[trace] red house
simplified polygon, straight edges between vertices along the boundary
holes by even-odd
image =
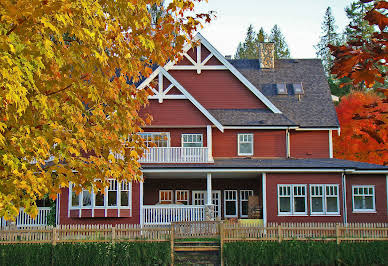
[[[333,159],[332,132],[341,133],[327,81],[320,59],[288,59],[274,60],[273,44],[260,44],[260,60],[227,60],[200,33],[196,37],[200,44],[194,48],[187,46],[182,61],[169,63],[159,67],[139,85],[139,89],[149,87],[154,93],[146,110],[153,116],[153,123],[141,133],[147,143],[153,142],[158,147],[149,147],[141,161],[143,167],[144,183],[120,184],[113,179],[105,194],[95,194],[84,191],[79,195],[66,188],[59,197],[59,224],[94,224],[101,223],[168,224],[172,221],[241,218],[254,215],[266,222],[388,222],[388,166]],[[251,195],[251,202],[256,201],[255,205],[247,206]],[[155,82],[156,88],[150,86],[151,82]]]

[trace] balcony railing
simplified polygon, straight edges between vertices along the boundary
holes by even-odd
[[[47,225],[48,214],[50,213],[51,209],[50,207],[38,207],[38,213],[35,219],[34,219],[24,212],[24,210],[22,207],[19,211],[19,213],[15,220],[15,223],[17,227],[25,227],[38,226],[42,226]],[[0,223],[1,227],[5,227],[11,223],[6,221],[5,220],[2,216],[0,219]]]
[[[150,147],[145,151],[143,156],[140,160],[141,163],[209,163],[208,148],[206,147]]]
[[[205,207],[200,205],[201,206],[193,205],[148,205],[142,207],[143,217],[143,225],[168,225],[173,222],[194,221],[204,221],[205,215]]]

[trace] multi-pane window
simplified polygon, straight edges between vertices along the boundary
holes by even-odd
[[[205,192],[203,191],[193,191],[192,193],[192,197],[193,205],[205,205]]]
[[[189,191],[187,190],[176,190],[175,197],[175,203],[179,203],[181,204],[188,205],[189,203]]]
[[[182,134],[182,147],[202,147],[203,145],[203,138],[202,134]]]
[[[143,138],[144,142],[147,147],[154,147],[152,146],[161,147],[169,147],[170,145],[170,136],[168,132],[147,132],[145,133],[139,133],[139,135]]]
[[[278,210],[279,214],[288,215],[292,215],[307,214],[307,193],[306,185],[278,185]]]
[[[366,212],[371,211],[375,211],[375,187],[372,185],[358,185],[356,186],[352,186],[353,196],[353,211]]]
[[[81,193],[78,196],[73,189],[73,183],[70,187],[69,195],[71,195],[71,208],[121,208],[130,208],[131,187],[131,183],[126,182],[124,181],[120,183],[116,180],[110,179],[112,180],[108,180],[109,184],[109,187],[105,188],[104,192],[99,190],[97,191],[93,190],[90,192],[89,190],[83,189]]]
[[[249,196],[252,196],[253,194],[253,190],[240,190],[240,216],[243,217],[248,217],[248,202]]]
[[[311,214],[339,214],[339,192],[338,185],[310,185],[310,196]]]
[[[224,193],[224,211],[225,217],[237,217],[237,190],[225,190]]]
[[[173,197],[172,199],[173,191],[171,190],[160,190],[159,193],[159,203],[162,204],[172,204],[173,202]]]
[[[253,155],[253,134],[238,134],[238,155],[243,156],[249,156]]]

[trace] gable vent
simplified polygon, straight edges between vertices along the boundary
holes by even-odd
[[[294,94],[297,95],[303,95],[304,93],[303,87],[302,83],[295,83],[293,84]]]
[[[285,83],[278,83],[280,84],[276,84],[276,88],[278,96],[279,95],[286,95],[288,94],[287,87]]]

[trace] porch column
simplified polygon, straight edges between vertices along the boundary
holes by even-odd
[[[267,224],[267,210],[266,193],[266,173],[262,173],[262,200],[263,214],[263,218],[264,228]]]
[[[211,125],[207,125],[207,141],[208,157],[208,162],[213,162],[212,151],[212,129]]]
[[[139,197],[140,213],[140,224],[142,228],[144,222],[143,213],[143,190],[144,177],[143,175],[143,180],[141,181],[140,182]]]
[[[207,195],[205,207],[205,220],[210,221],[214,220],[215,215],[213,214],[215,213],[214,206],[212,203],[212,188],[211,177],[211,173],[207,173]]]

